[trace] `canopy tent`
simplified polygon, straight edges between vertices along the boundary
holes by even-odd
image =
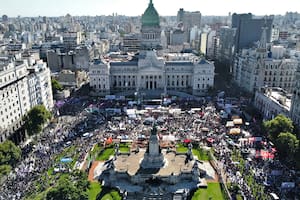
[[[112,143],[113,141],[112,137],[108,137],[110,138],[107,138],[105,143],[108,145]]]
[[[237,135],[241,133],[241,132],[240,128],[231,128],[229,132],[229,134],[233,135]]]
[[[128,114],[129,119],[136,119],[136,109],[127,109],[126,112],[127,116]]]
[[[233,124],[236,125],[242,125],[243,124],[243,120],[240,118],[235,118],[237,119],[233,119]]]
[[[162,140],[167,141],[175,141],[176,139],[174,135],[163,135],[162,138]]]
[[[202,130],[200,131],[205,132],[209,132],[209,129],[205,127],[204,127],[200,129]]]
[[[191,140],[190,139],[186,139],[185,138],[184,143],[186,143],[186,144],[191,142]]]
[[[247,140],[249,140],[249,142],[261,142],[262,141],[262,137],[251,137]]]
[[[212,138],[208,138],[206,139],[209,143],[213,143],[215,140]]]
[[[226,123],[226,127],[229,128],[230,127],[234,127],[234,125],[233,121],[227,121]]]
[[[256,151],[255,156],[255,158],[270,159],[274,159],[275,155],[274,157],[274,154],[268,151],[264,150],[259,150],[261,151]]]

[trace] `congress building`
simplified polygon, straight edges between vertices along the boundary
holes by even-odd
[[[150,0],[148,7],[142,16],[141,21],[142,25],[141,30],[141,36],[140,51],[126,60],[101,59],[95,60],[91,63],[89,71],[90,85],[93,89],[93,93],[100,96],[110,94],[121,94],[125,95],[140,94],[153,94],[157,93],[162,94],[175,95],[179,93],[185,93],[200,96],[205,94],[209,88],[212,88],[214,83],[214,64],[202,58],[197,57],[193,54],[169,53],[162,53],[160,19],[158,13],[154,7],[152,0]]]

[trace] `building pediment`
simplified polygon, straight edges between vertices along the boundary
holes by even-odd
[[[153,66],[143,66],[145,67],[141,67],[139,71],[141,72],[139,73],[147,73],[150,72],[148,73],[153,72],[155,73],[156,72],[162,73],[163,71],[163,67]]]

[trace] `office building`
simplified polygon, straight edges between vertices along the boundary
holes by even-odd
[[[263,28],[264,27],[266,27],[266,41],[270,43],[271,37],[273,20],[273,16],[266,17],[262,18],[254,18],[251,13],[247,14],[238,14],[234,13],[232,16],[232,28],[236,28],[235,39],[235,53],[240,51],[241,49],[250,48],[255,45],[253,44],[258,41],[259,41],[262,34]]]

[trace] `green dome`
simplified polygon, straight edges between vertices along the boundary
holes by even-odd
[[[160,25],[160,21],[158,12],[156,10],[153,5],[152,0],[150,0],[150,2],[147,9],[146,10],[142,16],[141,20],[142,24],[142,26],[158,26]]]

